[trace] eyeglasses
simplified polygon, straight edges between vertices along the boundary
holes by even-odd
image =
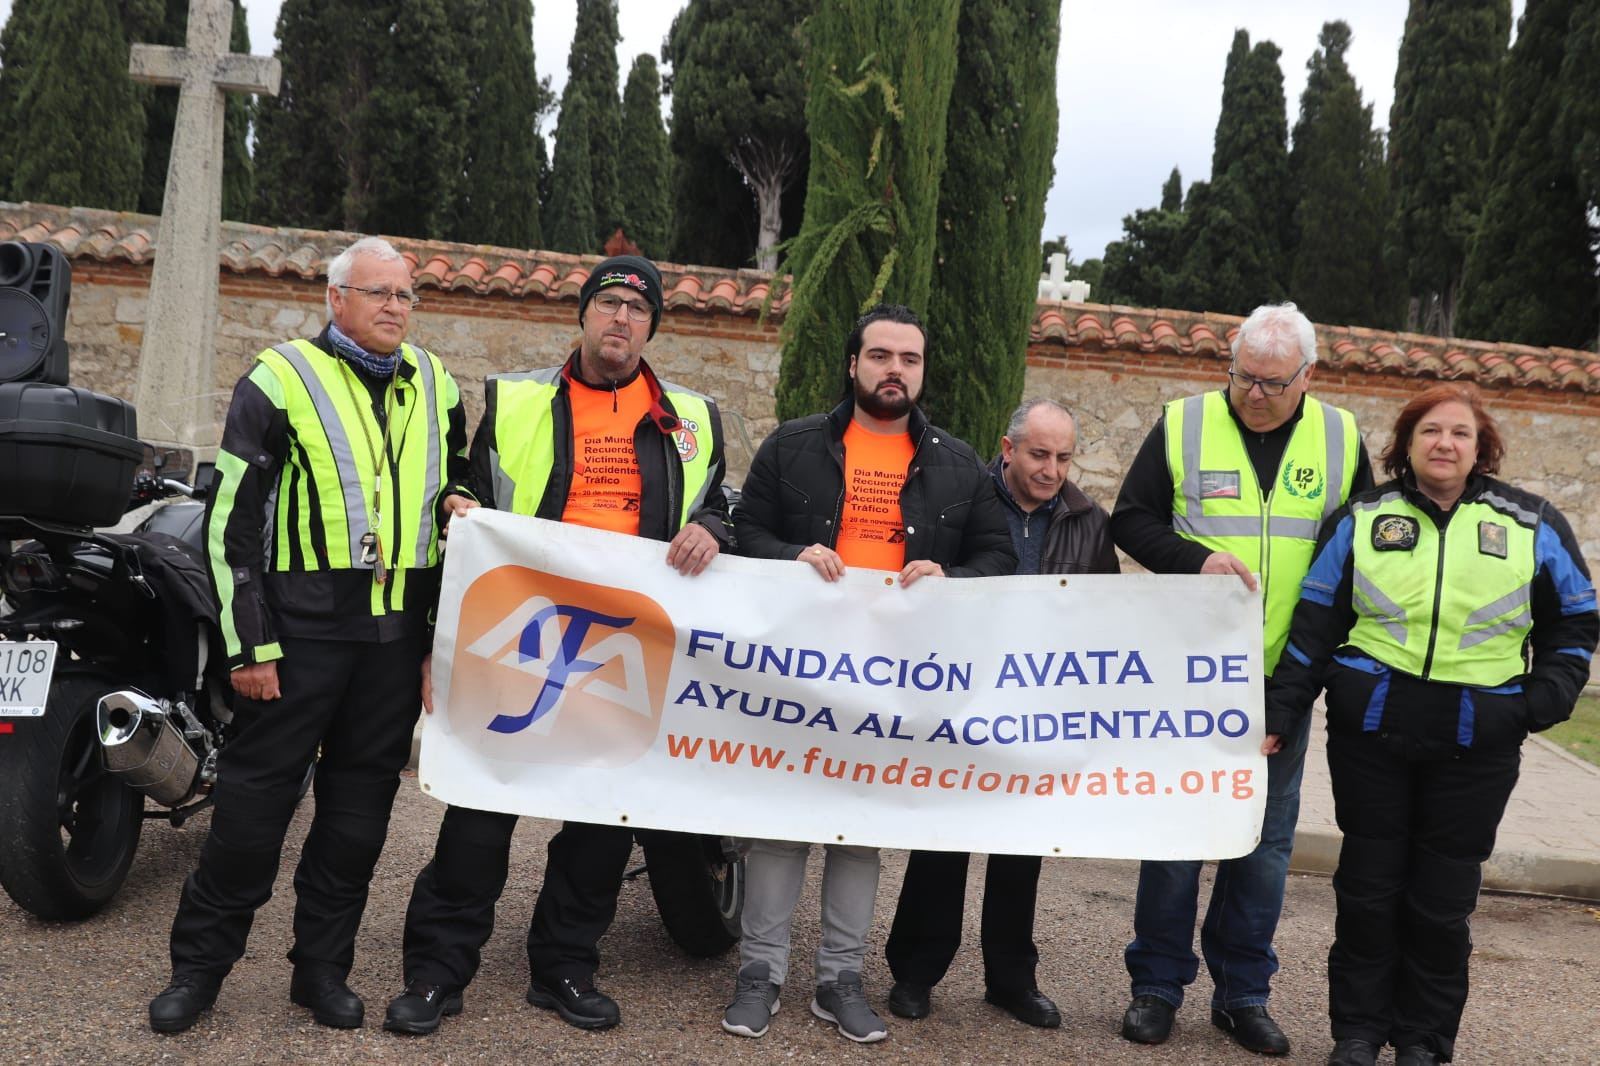
[[[1230,367],[1228,376],[1233,386],[1246,393],[1259,386],[1264,396],[1273,397],[1282,395],[1287,389],[1305,370],[1309,364],[1304,364],[1286,381],[1262,379],[1238,372]]]
[[[384,289],[373,289],[348,285],[338,285],[334,287],[345,291],[359,293],[367,300],[373,304],[380,307],[386,305],[390,299],[397,299],[403,306],[414,309],[420,302],[420,298],[413,292],[407,290],[395,291]]]
[[[625,305],[629,319],[636,322],[645,322],[651,320],[653,313],[653,307],[647,302],[625,300],[616,295],[602,293],[594,296],[591,301],[591,306],[604,317],[614,317]]]

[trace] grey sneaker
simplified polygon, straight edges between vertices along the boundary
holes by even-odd
[[[732,1034],[759,1039],[767,1031],[770,1018],[779,1011],[780,986],[769,981],[769,968],[766,962],[752,962],[745,965],[738,974],[734,999],[726,1009],[721,1023],[724,1030]]]
[[[841,1035],[856,1042],[867,1043],[879,1041],[887,1037],[887,1030],[882,1020],[868,1005],[859,973],[843,970],[836,981],[818,985],[810,1010],[820,1019],[836,1024]]]

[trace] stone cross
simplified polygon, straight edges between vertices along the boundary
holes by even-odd
[[[1089,284],[1081,280],[1067,281],[1066,276],[1066,255],[1058,252],[1050,254],[1050,273],[1041,275],[1038,285],[1038,298],[1052,301],[1087,302],[1090,290]]]
[[[225,103],[224,91],[277,95],[282,70],[278,59],[229,53],[234,4],[229,0],[190,0],[185,48],[134,44],[128,67],[133,80],[180,89],[140,360],[135,400],[141,437],[157,443],[182,445],[208,455],[221,439],[216,416],[215,368]]]

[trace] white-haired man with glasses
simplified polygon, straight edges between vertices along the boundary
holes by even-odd
[[[1233,338],[1227,388],[1169,402],[1127,472],[1111,521],[1114,542],[1137,563],[1155,573],[1237,574],[1252,591],[1260,580],[1264,609],[1264,672],[1270,676],[1286,641],[1289,621],[1323,521],[1353,493],[1372,485],[1369,459],[1351,413],[1306,396],[1317,358],[1314,326],[1292,303],[1257,307]],[[1271,976],[1279,969],[1272,943],[1283,900],[1308,734],[1304,721],[1298,735],[1282,737],[1282,749],[1268,758],[1268,795],[1259,844],[1246,856],[1220,860],[1200,938],[1212,982],[1211,1021],[1242,1046],[1259,1054],[1287,1055],[1290,1041],[1267,1012]],[[1201,862],[1147,860],[1141,864],[1134,918],[1135,938],[1124,951],[1133,994],[1120,1031],[1130,1041],[1157,1045],[1168,1038],[1175,1013],[1199,969],[1193,945]]]
[[[206,516],[209,565],[235,697],[230,742],[222,749],[210,826],[197,866],[185,883],[170,938],[172,981],[148,1006],[151,1028],[166,1033],[185,1031],[214,1003],[224,977],[243,954],[255,912],[271,895],[285,836],[308,767],[319,755],[315,809],[296,871],[290,999],[323,1025],[348,1029],[363,1025],[364,1003],[346,984],[373,870],[383,845],[401,770],[409,758],[441,572],[439,542],[449,516],[468,504],[465,414],[457,386],[434,353],[404,343],[415,301],[410,264],[386,241],[366,237],[348,248],[328,266],[328,324],[319,334],[266,348],[236,387],[226,419]]]

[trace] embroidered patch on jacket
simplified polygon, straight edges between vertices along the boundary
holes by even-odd
[[[1374,524],[1372,535],[1372,547],[1378,551],[1409,551],[1415,548],[1419,534],[1419,523],[1415,518],[1399,515],[1380,515]]]
[[[699,445],[696,434],[699,427],[697,423],[688,419],[680,419],[678,429],[673,433],[676,448],[682,462],[686,463],[691,461],[698,455]]]
[[[1295,497],[1314,500],[1322,496],[1325,490],[1325,477],[1320,469],[1303,463],[1291,461],[1285,464],[1281,479],[1281,483],[1284,489]]]
[[[1481,554],[1490,555],[1503,559],[1507,558],[1507,531],[1504,526],[1488,521],[1481,521],[1478,527],[1479,550]]]
[[[1239,499],[1241,495],[1241,477],[1238,471],[1201,470],[1199,473],[1200,499]]]

